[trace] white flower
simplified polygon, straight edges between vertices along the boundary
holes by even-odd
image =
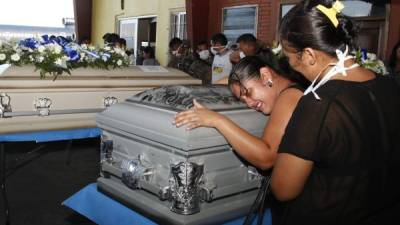
[[[105,62],[107,62],[108,58],[106,56],[102,56],[102,60]]]
[[[34,61],[34,57],[31,55],[30,54],[29,58],[32,63]]]
[[[42,56],[40,56],[36,58],[36,61],[40,63],[44,61],[44,57]]]
[[[126,56],[126,54],[124,50],[120,48],[115,48],[115,52],[120,55],[122,56]]]
[[[19,54],[15,53],[16,54],[11,55],[11,60],[14,61],[19,61],[20,59],[20,58]]]
[[[53,62],[57,65],[61,66],[62,65],[62,61],[61,58],[57,58],[55,62]]]
[[[122,65],[122,60],[119,59],[117,62],[117,65],[120,66]]]
[[[93,51],[94,49],[95,51],[96,47],[91,45],[89,46],[89,50]]]
[[[60,54],[62,51],[62,47],[61,46],[57,44],[57,45],[54,46],[54,51],[56,54]]]
[[[60,58],[57,58],[55,62],[54,62],[57,66],[67,69],[66,60],[66,58],[64,57]],[[67,58],[69,58],[68,56]]]
[[[1,55],[0,53],[0,61],[2,61],[6,59],[6,55],[2,53]]]
[[[87,50],[88,48],[87,44],[83,44],[82,43],[81,48]]]
[[[107,46],[105,47],[104,48],[105,51],[110,51],[112,49],[108,46]]]
[[[372,61],[376,60],[377,58],[376,54],[372,53],[367,53],[367,58]]]
[[[41,54],[42,53],[44,52],[46,48],[42,45],[41,44],[38,48],[38,50]]]

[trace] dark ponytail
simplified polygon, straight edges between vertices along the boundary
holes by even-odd
[[[298,51],[302,51],[303,49],[308,47],[322,51],[332,56],[336,56],[336,48],[344,51],[346,44],[349,48],[349,51],[355,50],[357,46],[356,42],[357,30],[350,18],[341,13],[336,14],[339,22],[338,26],[336,28],[331,20],[315,6],[320,4],[328,8],[332,7],[334,1],[330,0],[304,0],[289,11],[284,17],[280,26],[280,36],[281,40],[287,41],[289,45]]]
[[[263,67],[268,67],[274,71],[277,75],[285,78],[301,85],[304,87],[308,86],[309,82],[306,78],[299,73],[293,70],[288,63],[287,58],[283,57],[279,58],[269,49],[264,49],[256,56],[249,56],[242,59],[233,68],[231,72],[229,77],[228,84],[231,85],[235,83],[242,83],[245,81],[252,79],[260,79],[261,75],[259,70]]]

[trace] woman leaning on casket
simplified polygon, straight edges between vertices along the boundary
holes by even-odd
[[[296,73],[290,74],[291,72],[287,62],[284,58],[278,62],[271,50],[269,50],[269,57],[265,57],[263,60],[255,56],[244,57],[239,63],[235,65],[229,77],[229,85],[234,95],[250,107],[269,116],[262,138],[253,135],[237,125],[227,117],[221,114],[208,109],[195,101],[192,109],[177,114],[173,122],[177,127],[184,126],[189,130],[199,127],[212,127],[218,130],[226,139],[235,151],[255,166],[264,170],[269,169],[272,167],[276,157],[279,144],[287,123],[297,102],[302,95],[304,89],[297,83],[307,82],[302,76]]]
[[[273,169],[271,188],[276,198],[282,202],[281,212],[273,211],[273,224],[314,224],[318,225],[341,224],[400,224],[400,141],[400,89],[391,78],[377,75],[357,65],[352,57],[346,55],[353,50],[355,34],[352,22],[341,13],[342,6],[340,2],[317,0],[309,0],[301,2],[288,12],[281,24],[280,36],[284,52],[293,68],[315,84],[307,89],[295,108],[279,147],[278,156]]]

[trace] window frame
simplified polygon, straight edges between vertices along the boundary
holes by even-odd
[[[230,9],[245,8],[250,8],[254,7],[255,9],[255,13],[254,18],[255,16],[254,25],[254,31],[253,35],[257,38],[258,30],[258,25],[259,9],[259,5],[257,4],[245,4],[247,5],[231,6],[227,7],[223,7],[221,10],[221,32],[223,33],[225,32],[224,27],[224,10]]]
[[[188,35],[187,28],[188,28],[187,21],[187,12],[184,10],[180,10],[174,11],[176,10],[171,10],[170,12],[169,31],[169,40],[170,40],[175,37],[177,37],[183,40],[187,39]],[[175,36],[176,33],[180,34],[181,22],[181,15],[185,15],[185,32],[181,33],[183,34],[183,37]],[[176,22],[171,19],[177,16],[178,18],[179,23],[174,23]],[[176,32],[175,28],[178,28],[178,32]],[[179,26],[176,25],[179,24]],[[173,30],[171,29],[174,28]]]

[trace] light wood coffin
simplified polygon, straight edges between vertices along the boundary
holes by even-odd
[[[54,82],[52,78],[40,79],[39,72],[35,72],[33,67],[25,67],[11,67],[0,76],[0,121],[0,134],[34,131],[95,127],[95,114],[117,101],[121,102],[135,94],[144,90],[165,85],[188,84],[201,84],[201,80],[194,79],[185,73],[171,68],[153,67],[139,67],[133,66],[128,68],[111,70],[100,70],[85,68],[73,70],[71,75],[60,75]]]

